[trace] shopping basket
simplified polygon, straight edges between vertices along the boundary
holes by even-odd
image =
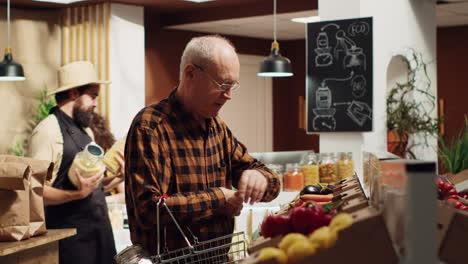
[[[188,263],[199,264],[211,264],[234,263],[239,263],[242,259],[246,258],[246,247],[245,236],[243,232],[239,232],[205,241],[198,241],[198,238],[188,229],[193,239],[194,243],[192,245],[189,240],[176,220],[169,208],[165,202],[167,195],[161,196],[157,204],[157,255],[149,257],[152,263],[157,264],[184,264]],[[187,247],[171,251],[169,251],[166,246],[165,249],[161,254],[160,245],[160,206],[164,206],[170,216],[187,244]],[[130,257],[128,256],[122,256],[126,253],[131,252],[130,248],[142,250],[140,246],[135,245],[121,251],[115,258],[117,263],[120,264],[127,263],[124,261]],[[140,255],[149,255],[144,253]]]

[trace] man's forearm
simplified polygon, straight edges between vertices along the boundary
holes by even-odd
[[[179,193],[173,194],[166,198],[165,202],[171,212],[179,220],[185,220],[189,218],[195,221],[202,219],[211,217],[216,212],[224,208],[226,203],[224,195],[220,188],[215,187],[208,190],[195,193],[191,192],[187,193]],[[151,228],[156,222],[156,210],[155,206],[158,201],[156,197],[143,201],[142,197],[147,196],[153,196],[154,194],[149,195],[146,193],[142,193],[142,196],[132,199],[139,202],[133,206],[137,209],[135,213],[140,215],[139,219],[145,219],[146,221],[147,228]],[[164,224],[168,223],[172,223],[172,219],[167,212],[165,208],[161,208],[160,223]]]
[[[63,190],[59,189],[46,185],[44,187],[43,197],[44,195],[44,201],[45,205],[56,205],[61,204],[75,200],[78,200],[83,198],[81,193],[79,191],[69,190]]]

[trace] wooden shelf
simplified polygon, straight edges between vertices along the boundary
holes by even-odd
[[[46,234],[30,238],[25,240],[12,242],[0,242],[0,256],[4,256],[12,254],[21,251],[33,248],[63,239],[72,236],[76,234],[76,229],[49,229]]]

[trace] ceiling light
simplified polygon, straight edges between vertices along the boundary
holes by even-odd
[[[62,4],[70,4],[75,2],[88,1],[86,0],[32,0],[35,1],[42,2],[46,2]]]
[[[320,17],[318,16],[311,16],[309,17],[303,17],[295,18],[291,19],[291,21],[299,23],[307,23],[318,22],[320,21]]]
[[[217,1],[215,0],[182,0],[185,1],[199,3],[209,2],[212,1]]]
[[[293,75],[291,68],[291,63],[289,59],[280,55],[279,50],[279,44],[276,39],[276,0],[272,0],[274,1],[274,40],[271,47],[271,53],[261,64],[259,73],[256,75],[263,77],[288,77]]]
[[[0,81],[21,81],[25,80],[23,69],[21,65],[13,61],[12,52],[10,46],[10,0],[8,0],[7,3],[7,46],[5,50],[5,55],[4,60],[0,62]]]

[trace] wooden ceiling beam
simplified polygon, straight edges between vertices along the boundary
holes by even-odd
[[[261,2],[250,4],[252,5],[244,4],[237,6],[227,6],[208,8],[203,9],[172,13],[161,13],[160,16],[161,26],[168,26],[201,22],[248,17],[267,15],[271,15],[273,12],[273,0],[267,0]],[[318,9],[318,0],[290,0],[277,3],[277,14],[284,13],[295,12],[309,10],[314,10]],[[156,10],[148,10],[150,13],[158,11]]]

